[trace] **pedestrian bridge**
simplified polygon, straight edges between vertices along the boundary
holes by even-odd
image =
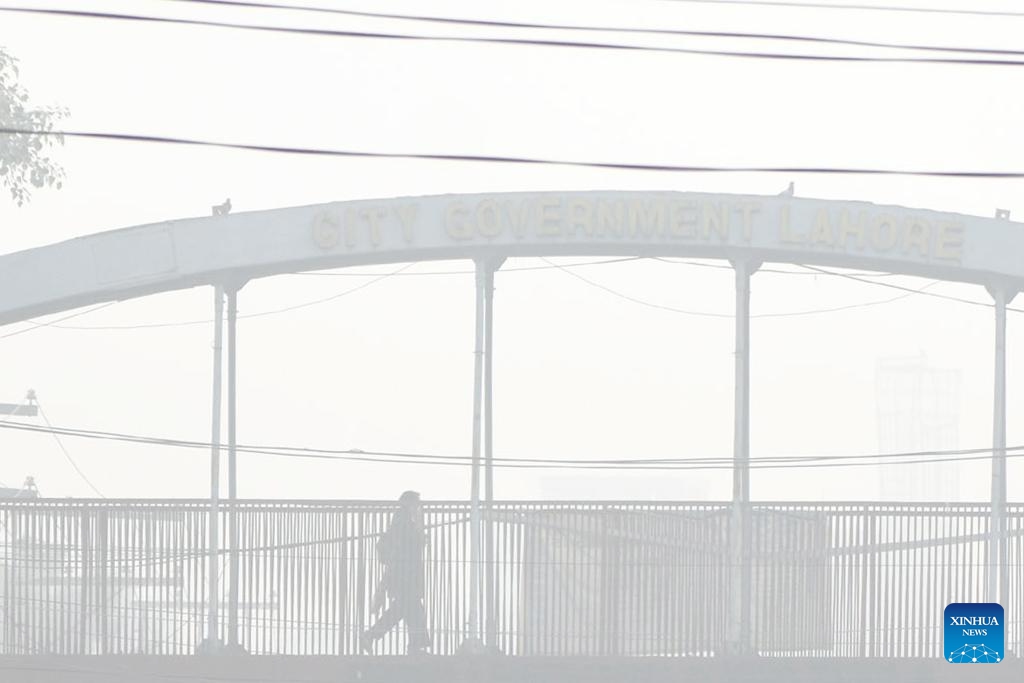
[[[670,192],[601,191],[464,194],[360,200],[172,220],[97,233],[0,257],[0,325],[87,305],[204,285],[237,287],[250,279],[311,269],[447,259],[493,260],[519,256],[657,255],[713,258],[745,263],[780,262],[869,269],[980,284],[1012,295],[1024,286],[1024,225],[1007,220],[861,202],[771,196]]]
[[[1000,601],[1007,617],[1007,653],[990,680],[1018,680],[1024,641],[1024,505],[1006,501],[1006,307],[1024,286],[1024,229],[1006,220],[846,201],[674,192],[565,192],[457,195],[352,201],[164,222],[105,232],[0,257],[0,325],[87,305],[206,285],[214,287],[213,444],[220,445],[221,345],[226,297],[228,460],[235,462],[235,345],[238,291],[252,278],[314,269],[444,259],[472,259],[476,270],[472,501],[427,504],[426,610],[436,655],[454,655],[478,634],[491,655],[473,664],[386,664],[370,673],[363,661],[387,662],[404,650],[403,633],[392,633],[369,658],[359,655],[358,638],[369,622],[382,568],[373,550],[394,506],[369,501],[244,501],[194,500],[13,501],[0,503],[1,670],[35,672],[34,681],[50,680],[55,654],[77,681],[89,676],[86,661],[116,663],[129,681],[148,671],[224,676],[224,657],[194,658],[208,639],[263,658],[264,664],[237,665],[264,680],[394,680],[421,674],[429,680],[480,680],[502,669],[492,661],[514,662],[515,680],[679,680],[687,675],[706,680],[820,680],[855,662],[870,680],[938,680],[952,675],[942,653],[942,611],[948,603]],[[491,491],[490,407],[494,276],[506,257],[571,255],[678,256],[728,260],[737,273],[733,499],[722,503],[492,502],[480,493],[480,468]],[[765,261],[878,270],[981,285],[993,296],[994,336],[992,502],[973,504],[792,503],[752,502],[749,496],[749,333],[751,277]],[[219,471],[219,450],[214,446],[212,471]]]
[[[729,617],[737,571],[746,570],[750,602],[744,654],[763,658],[838,659],[941,659],[943,609],[951,602],[984,602],[991,515],[989,504],[845,503],[749,503],[750,547],[735,568],[730,549],[731,503],[551,502],[497,502],[483,507],[482,637],[493,653],[520,658],[633,657],[728,659]],[[374,542],[387,525],[395,504],[363,501],[243,501],[222,506],[221,534],[234,514],[238,532],[236,586],[231,590],[231,551],[209,552],[210,506],[206,500],[48,500],[0,502],[2,621],[0,655],[24,657],[43,655],[194,655],[207,635],[208,575],[212,565],[220,581],[220,641],[236,643],[250,655],[359,656],[358,636],[372,619],[372,594],[381,577]],[[425,559],[426,607],[435,655],[455,655],[467,638],[470,585],[470,505],[463,502],[432,502],[424,505],[429,538]],[[1024,652],[1024,503],[1007,506],[1006,545],[1011,579],[1004,602],[1009,660]],[[377,643],[376,656],[404,653],[404,630]]]

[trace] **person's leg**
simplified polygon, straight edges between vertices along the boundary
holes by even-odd
[[[422,600],[419,596],[406,598],[402,604],[403,616],[408,632],[408,649],[410,653],[419,650],[430,647],[429,637],[427,633],[425,611]]]
[[[388,607],[377,622],[371,626],[368,630],[363,633],[360,639],[360,644],[363,649],[368,651],[374,642],[382,637],[391,630],[397,626],[402,617],[403,612],[400,603],[396,600],[391,600]]]

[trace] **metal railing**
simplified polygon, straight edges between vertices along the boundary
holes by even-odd
[[[724,652],[736,566],[729,545],[731,508],[729,503],[500,502],[485,510],[483,617],[485,642],[509,655],[716,656]],[[942,645],[942,611],[949,602],[985,602],[990,512],[987,504],[753,503],[749,514],[750,648],[761,655],[812,657],[936,657]],[[0,654],[193,654],[206,635],[209,510],[208,501],[121,501],[41,500],[0,503]],[[372,598],[382,576],[374,545],[396,507],[391,503],[319,501],[243,501],[234,508],[238,532],[238,642],[252,654],[334,655],[359,653],[359,636],[373,620]],[[426,503],[425,605],[435,653],[453,654],[465,638],[469,608],[469,507],[466,502]],[[1024,504],[1008,505],[1006,547],[1010,581],[1004,600],[1009,657],[1024,652]],[[222,551],[216,559],[222,615],[228,614],[228,505],[219,524]],[[376,645],[378,654],[402,652],[405,634],[400,628]],[[228,619],[222,617],[220,639],[227,640]]]

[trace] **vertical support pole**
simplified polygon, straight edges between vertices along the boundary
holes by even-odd
[[[749,368],[750,278],[761,264],[744,260],[732,261],[735,273],[735,379],[734,402],[734,449],[732,511],[730,526],[730,578],[731,590],[728,638],[728,649],[733,656],[751,654],[751,559],[749,550],[751,546],[749,472]]]
[[[868,657],[879,657],[881,650],[877,626],[877,607],[879,603],[878,580],[880,559],[880,551],[874,549],[869,556],[869,586],[867,591],[869,598],[869,613],[867,622],[870,629],[869,641],[871,650],[864,654]],[[877,514],[872,512],[870,517],[869,536],[869,545],[876,547],[879,541]]]
[[[991,471],[991,507],[987,587],[987,601],[1002,603],[1001,598],[1005,596],[1008,586],[1006,535],[1007,472],[1006,467],[1006,307],[1016,294],[1002,285],[988,286],[988,290],[994,301],[995,319],[993,433],[993,445]]]
[[[97,534],[98,540],[97,547],[98,589],[99,635],[99,654],[109,654],[110,650],[108,639],[109,622],[108,585],[109,578],[108,567],[110,567],[108,534],[109,520],[109,509],[101,509],[97,515]]]
[[[90,514],[87,508],[80,513],[80,558],[81,574],[79,612],[78,654],[82,655],[91,654],[89,646],[88,631],[92,577],[92,569],[93,559],[91,549]],[[30,646],[35,644],[30,642]]]
[[[485,545],[485,608],[486,612],[485,633],[485,643],[490,647],[495,647],[496,625],[495,593],[496,573],[494,545],[494,524],[492,512],[493,500],[493,346],[494,275],[504,260],[496,262],[488,259],[484,266],[484,366],[483,387],[484,427],[485,498],[487,515]]]
[[[11,656],[15,653],[14,630],[14,616],[12,612],[12,589],[15,584],[17,568],[20,563],[16,561],[22,556],[23,551],[18,542],[16,518],[13,507],[0,511],[0,521],[6,533],[11,562],[8,562],[3,573],[3,594],[4,636],[2,654]],[[60,590],[64,590],[63,584]]]
[[[220,597],[219,593],[220,535],[219,517],[220,509],[220,447],[221,429],[222,351],[224,316],[224,288],[218,284],[215,288],[215,325],[213,349],[213,375],[211,437],[211,487],[208,532],[208,586],[207,643],[210,648],[216,649],[219,643],[219,607]]]
[[[493,501],[493,443],[492,434],[493,414],[492,407],[493,385],[493,370],[492,359],[493,341],[492,337],[493,333],[494,270],[488,263],[484,268],[484,343],[483,366],[484,448],[485,500],[489,503]]]
[[[469,617],[467,640],[470,648],[479,646],[480,637],[480,531],[481,527],[480,500],[481,430],[484,325],[484,307],[485,301],[486,267],[483,262],[477,261],[475,275],[476,294],[475,301],[474,388],[473,406],[471,494],[470,529],[470,594]]]
[[[227,291],[228,367],[227,399],[228,403],[228,471],[229,505],[229,575],[228,626],[227,642],[229,647],[238,646],[238,592],[239,570],[237,514],[236,415],[236,357],[237,297],[238,287],[231,287]]]

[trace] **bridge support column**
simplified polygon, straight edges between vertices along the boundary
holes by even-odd
[[[474,355],[474,387],[473,404],[470,526],[470,596],[467,632],[462,648],[471,651],[480,648],[480,597],[479,593],[480,563],[480,529],[481,525],[480,500],[481,417],[484,333],[484,317],[486,293],[485,263],[477,260],[475,275],[475,307],[474,326],[475,332]]]
[[[222,345],[224,321],[224,288],[218,284],[215,288],[215,324],[213,350],[213,376],[211,442],[211,484],[208,537],[208,599],[206,651],[215,651],[220,643],[219,606],[220,597],[219,586],[220,531],[219,524],[220,494],[220,448],[222,408],[221,404],[222,386]]]
[[[227,639],[228,652],[240,650],[239,631],[239,576],[240,562],[238,542],[236,410],[237,398],[236,382],[237,294],[245,282],[225,286],[227,297],[227,343],[228,349],[227,392],[228,460],[229,536],[229,581]]]
[[[753,654],[750,626],[751,622],[751,520],[749,478],[749,373],[750,279],[761,263],[747,260],[732,261],[735,274],[735,379],[734,402],[734,452],[732,510],[729,527],[730,599],[726,648],[728,654],[739,656]]]
[[[485,620],[484,641],[487,647],[496,648],[495,594],[496,572],[494,551],[493,490],[493,361],[494,275],[506,259],[487,259],[484,266],[484,349],[483,400],[484,414],[483,443],[485,474],[485,507],[488,519],[485,524],[485,577],[484,589]]]
[[[1000,284],[987,287],[994,301],[995,324],[993,423],[993,446],[991,462],[991,508],[987,586],[987,601],[1002,603],[1008,592],[1008,568],[1006,522],[1007,484],[1006,453],[1006,308],[1018,292]]]
[[[485,576],[487,581],[486,593],[488,626],[492,617],[493,581],[490,562],[482,562],[483,529],[480,494],[481,449],[486,446],[486,492],[488,504],[493,500],[493,458],[491,437],[491,393],[490,338],[492,329],[493,285],[494,272],[503,262],[484,258],[475,261],[476,307],[475,313],[474,380],[470,528],[470,597],[468,627],[462,650],[470,652],[481,652],[484,648],[481,625],[481,590]],[[485,547],[489,558],[492,549],[489,542]]]

